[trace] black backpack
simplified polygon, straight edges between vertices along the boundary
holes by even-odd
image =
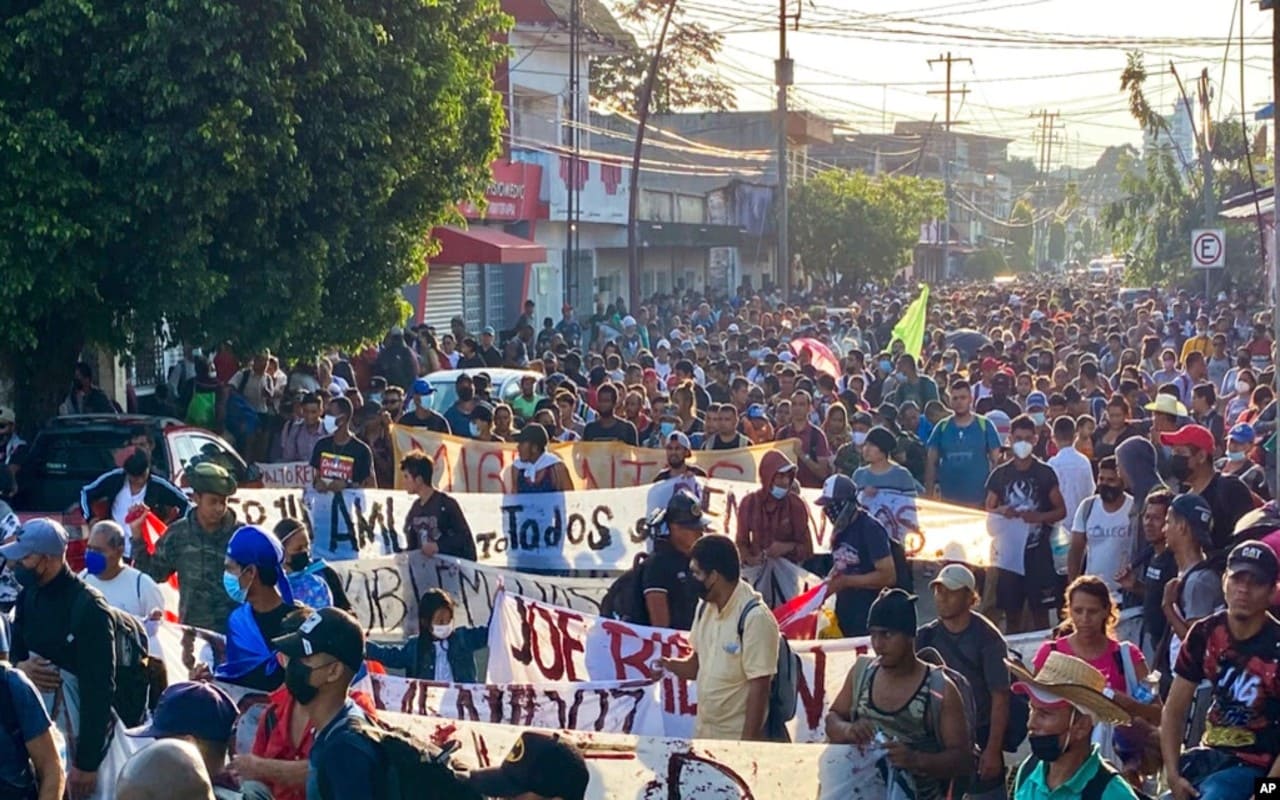
[[[612,583],[601,600],[600,613],[603,617],[616,619],[638,625],[649,625],[649,619],[643,591],[643,568],[650,554],[642,552],[637,554],[631,567]]]
[[[1030,706],[1028,698],[1024,695],[1010,692],[1008,720],[1001,748],[1008,753],[1016,753],[1027,738]],[[926,647],[936,647],[933,642],[933,634],[936,629],[933,625],[925,625],[918,630],[916,643],[917,651]],[[982,670],[981,665],[971,660],[963,652],[958,652],[959,659],[964,662],[962,667],[975,674],[981,674]],[[963,676],[962,672],[957,672],[955,665],[947,664],[950,675],[954,678],[956,674]],[[1023,660],[1017,652],[1009,650],[1009,657],[1019,662]],[[972,696],[971,686],[966,678],[965,682]],[[974,742],[980,747],[986,746],[984,742]]]
[[[793,719],[797,710],[798,678],[801,668],[799,657],[792,650],[786,637],[780,634],[776,673],[771,679],[764,733],[768,741],[791,742],[786,723]],[[771,613],[759,598],[753,598],[743,608],[737,622],[737,638],[742,641],[747,616],[757,607],[765,608],[766,613]],[[703,602],[699,607],[699,615],[707,604]]]
[[[1080,800],[1101,800],[1106,789],[1112,780],[1118,780],[1125,781],[1124,777],[1108,762],[1104,759],[1099,759],[1099,768],[1085,785],[1078,796]],[[1040,762],[1033,754],[1027,758],[1019,767],[1016,773],[1012,794],[1016,794],[1028,779],[1031,773]],[[1154,800],[1151,796],[1126,782],[1138,800]]]
[[[450,763],[450,757],[457,744],[445,749],[417,742],[406,732],[380,722],[366,722],[359,726],[361,733],[378,752],[379,767],[373,800],[484,800],[483,796],[468,786]]]
[[[157,665],[163,670],[162,662],[153,662],[149,655],[147,633],[140,620],[109,605],[98,590],[84,584],[83,591],[73,600],[70,615],[70,630],[77,630],[94,597],[101,598],[107,613],[114,621],[115,677],[115,689],[111,705],[122,723],[127,727],[134,727],[144,723],[158,698],[158,691],[153,692],[152,687]]]

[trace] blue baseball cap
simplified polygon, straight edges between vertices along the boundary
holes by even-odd
[[[1038,391],[1034,391],[1028,394],[1025,405],[1027,410],[1034,408],[1047,408],[1048,404],[1046,395],[1042,392]]]
[[[16,561],[31,555],[63,556],[67,548],[68,536],[64,527],[53,519],[41,517],[29,520],[18,529],[15,540],[0,547],[0,556],[10,561]]]
[[[226,552],[226,557],[245,568],[251,566],[260,570],[269,567],[275,570],[277,577],[276,586],[286,603],[292,603],[293,598],[283,565],[283,547],[278,538],[272,533],[255,526],[242,526],[232,536],[228,544]]]
[[[1247,444],[1253,444],[1256,440],[1256,432],[1252,425],[1248,423],[1238,423],[1229,430],[1228,437],[1232,442]]]
[[[431,383],[426,378],[417,378],[412,385],[412,394],[422,396],[433,394],[435,390]]]
[[[211,682],[180,682],[168,686],[161,695],[149,723],[125,730],[129,737],[159,739],[172,737],[189,736],[202,740],[225,743],[230,740],[239,709],[231,696]]]
[[[767,414],[763,405],[759,404],[751,404],[746,411],[746,417],[749,419],[767,419]]]

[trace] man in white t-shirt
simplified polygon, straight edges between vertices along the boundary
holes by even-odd
[[[1076,426],[1074,421],[1068,414],[1053,420],[1052,433],[1058,452],[1046,461],[1058,477],[1060,491],[1064,500],[1067,517],[1062,524],[1069,528],[1081,503],[1095,492],[1095,484],[1092,466],[1089,460],[1072,446],[1076,435]]]
[[[121,526],[113,520],[106,520],[93,524],[86,544],[85,557],[86,569],[79,575],[86,583],[103,594],[109,605],[140,619],[160,619],[165,605],[165,599],[159,587],[151,577],[137,569],[123,563],[125,543],[127,539]],[[152,655],[163,656],[153,636],[149,649]]]
[[[1116,600],[1120,598],[1121,588],[1115,576],[1129,564],[1132,547],[1130,521],[1134,499],[1124,491],[1115,456],[1109,456],[1100,460],[1096,494],[1081,503],[1074,517],[1068,563],[1068,576],[1071,581],[1081,574],[1086,564],[1089,574],[1097,576],[1105,583]]]

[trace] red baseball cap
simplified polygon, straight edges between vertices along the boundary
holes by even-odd
[[[994,357],[988,357],[983,359],[980,365],[982,371],[995,371],[999,367],[999,363]]]
[[[1171,433],[1162,433],[1160,438],[1162,445],[1173,446],[1184,446],[1193,447],[1204,452],[1212,453],[1215,448],[1215,441],[1213,435],[1206,427],[1196,424],[1188,424]]]

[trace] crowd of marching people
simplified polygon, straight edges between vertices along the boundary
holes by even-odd
[[[516,447],[505,483],[513,493],[572,492],[575,482],[555,442],[613,442],[665,451],[659,480],[674,490],[644,521],[651,551],[611,587],[604,612],[636,624],[687,631],[689,653],[654,661],[652,671],[697,682],[696,739],[785,742],[796,694],[786,636],[743,572],[774,558],[812,572],[832,599],[826,636],[870,638],[824,718],[828,742],[878,749],[889,798],[1137,798],[1169,791],[1174,800],[1249,798],[1259,777],[1280,774],[1280,622],[1271,614],[1280,575],[1272,315],[1237,295],[1151,289],[1122,298],[1116,287],[1043,279],[927,292],[818,286],[785,303],[777,292],[655,298],[630,312],[620,299],[580,321],[571,308],[537,326],[532,302],[508,332],[394,328],[380,347],[285,365],[264,350],[242,364],[228,344],[175,366],[157,410],[227,434],[249,461],[310,462],[315,493],[395,486],[413,496],[402,526],[409,547],[425,556],[476,560],[474,535],[459,502],[437,486],[436,465],[425,452],[396,453],[393,425]],[[0,765],[0,797],[403,798],[426,780],[437,797],[583,798],[590,773],[571,737],[527,732],[500,766],[469,773],[452,770],[447,749],[409,740],[382,721],[365,684],[371,664],[429,682],[476,683],[488,629],[455,624],[455,598],[436,588],[419,597],[416,634],[401,642],[367,641],[334,567],[312,556],[307,521],[287,519],[269,529],[245,524],[229,506],[237,482],[214,462],[190,468],[186,493],[152,472],[145,431],[119,469],[84,487],[81,506],[88,526],[83,571],[70,568],[67,530],[39,517],[16,525],[0,553],[21,588],[10,620],[3,617]],[[993,548],[982,565],[922,563],[906,537],[867,511],[878,494],[933,501],[985,511]],[[713,535],[694,452],[770,444],[729,536]],[[178,584],[177,621],[226,637],[217,660],[170,681],[150,634],[165,616],[167,583]],[[248,751],[230,747],[246,690],[267,695]],[[24,480],[13,417],[0,409],[0,444],[10,481]],[[460,368],[448,407],[432,408],[433,373]],[[808,499],[814,497],[831,532],[827,552],[817,552]],[[92,375],[79,375],[68,410],[94,410]],[[488,370],[524,369],[517,394],[503,398]],[[1010,650],[1008,636],[1052,630],[1034,653]],[[167,525],[157,541],[140,524],[140,506]]]

